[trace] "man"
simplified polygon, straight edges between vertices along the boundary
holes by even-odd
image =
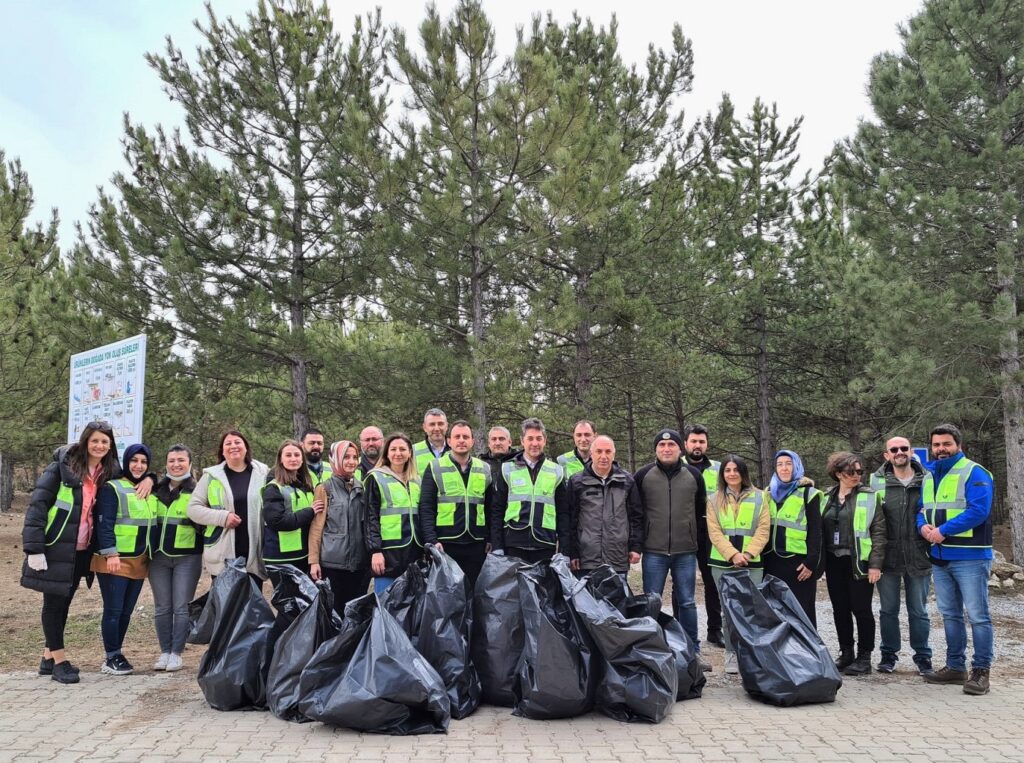
[[[488,452],[480,458],[492,469],[492,477],[496,480],[500,475],[501,464],[515,457],[519,452],[513,451],[510,431],[505,426],[493,426],[488,433]]]
[[[967,695],[983,695],[989,692],[989,674],[994,650],[994,634],[989,612],[988,583],[993,559],[991,509],[993,493],[993,477],[986,469],[965,457],[961,450],[962,435],[953,424],[941,424],[930,431],[929,442],[933,459],[922,481],[921,498],[922,509],[917,518],[917,525],[923,538],[932,544],[931,555],[937,606],[943,618],[947,651],[946,664],[941,670],[923,675],[926,682],[937,684],[959,684]],[[966,672],[966,630],[964,619],[965,608],[970,621],[974,651],[970,674]]]
[[[567,479],[582,471],[590,456],[590,448],[595,436],[595,427],[592,421],[586,420],[581,420],[575,423],[573,430],[574,449],[558,456],[557,461],[565,471]]]
[[[456,562],[474,588],[488,549],[488,529],[487,512],[493,500],[493,484],[491,470],[482,460],[471,456],[474,439],[472,428],[466,421],[458,420],[452,424],[448,437],[449,452],[431,462],[422,476],[418,509],[425,544],[434,544]]]
[[[446,414],[438,408],[431,408],[425,412],[422,427],[425,436],[425,440],[415,443],[413,449],[413,455],[418,476],[422,477],[431,462],[448,451],[448,446],[446,440],[448,425]]]
[[[322,459],[325,442],[323,433],[315,428],[308,428],[303,433],[300,441],[305,457],[306,463],[315,487],[328,479],[332,476],[331,465]]]
[[[359,433],[359,444],[361,456],[360,463],[355,472],[355,478],[361,482],[364,478],[375,466],[379,458],[384,439],[382,430],[375,426],[367,426]]]
[[[721,601],[709,561],[711,545],[707,528],[706,505],[699,512],[698,565],[704,587],[704,601],[707,618],[708,642],[721,648],[725,647],[722,629]],[[685,462],[696,469],[701,473],[707,495],[712,496],[716,492],[721,463],[708,458],[706,454],[708,446],[708,430],[704,425],[696,424],[688,428],[684,444],[685,452]]]
[[[655,437],[655,462],[640,468],[634,476],[640,498],[646,530],[642,560],[643,592],[663,594],[666,578],[671,571],[674,592],[673,601],[675,616],[700,651],[695,596],[695,588],[699,542],[699,517],[706,509],[706,487],[700,472],[682,460],[683,439],[677,430],[663,428]]]
[[[880,496],[886,521],[888,541],[882,568],[882,576],[877,583],[880,605],[881,659],[877,667],[880,673],[894,673],[901,643],[899,621],[901,580],[904,588],[913,658],[921,676],[932,672],[931,649],[929,645],[930,626],[927,603],[931,579],[931,567],[928,544],[917,531],[916,521],[925,469],[913,458],[910,440],[897,436],[889,439],[883,452],[884,464],[872,475],[870,484]]]
[[[633,477],[615,463],[616,446],[610,437],[602,435],[594,438],[590,451],[590,462],[569,481],[568,491],[570,512],[571,568],[586,575],[605,563],[624,576],[628,573],[630,565],[639,562],[643,544],[643,513]]]
[[[521,424],[521,440],[523,452],[502,465],[501,476],[495,483],[494,498],[489,516],[491,542],[494,553],[514,556],[530,564],[551,559],[558,545],[565,552],[571,552],[572,545],[569,534],[570,515],[566,480],[561,465],[545,458],[546,433],[543,423],[537,418],[527,418]]]

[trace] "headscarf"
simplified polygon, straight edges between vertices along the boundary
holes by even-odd
[[[133,457],[141,452],[146,457],[147,463],[147,470],[151,468],[153,462],[150,449],[142,443],[137,443],[128,446],[124,452],[122,460],[122,476],[134,483],[138,481],[132,476],[128,467]]]
[[[784,482],[779,479],[777,472],[773,472],[769,488],[771,496],[777,505],[781,505],[797,488],[805,473],[801,458],[797,453],[789,450],[779,450],[773,460],[773,464],[777,463],[780,456],[789,456],[793,462],[793,473],[791,478],[788,482]]]
[[[341,460],[349,447],[356,448],[357,458],[360,454],[358,446],[354,442],[346,440],[341,440],[332,444],[330,448],[330,458],[332,469],[340,478],[341,464]]]

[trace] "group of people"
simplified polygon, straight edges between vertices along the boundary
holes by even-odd
[[[421,442],[368,425],[355,442],[341,439],[327,449],[323,433],[313,428],[281,444],[272,467],[256,461],[245,435],[232,429],[221,436],[216,463],[194,480],[191,451],[181,444],[170,448],[162,478],[151,469],[152,455],[144,445],[129,446],[118,464],[112,430],[105,422],[90,422],[77,443],[61,449],[39,479],[25,519],[23,585],[43,593],[42,621],[45,646],[39,672],[63,683],[78,682],[78,670],[66,658],[63,637],[71,601],[82,580],[98,578],[103,601],[104,673],[120,675],[133,671],[121,648],[144,578],[151,580],[160,653],[155,670],[179,670],[188,627],[188,612],[203,566],[214,576],[236,558],[256,580],[273,579],[277,565],[290,565],[331,584],[337,611],[372,587],[381,593],[431,544],[452,558],[474,585],[489,552],[538,563],[562,552],[580,576],[606,564],[623,575],[640,562],[644,592],[661,594],[671,574],[675,616],[700,650],[695,592],[698,570],[705,585],[708,641],[726,649],[726,672],[738,672],[729,632],[723,630],[718,581],[741,570],[760,583],[765,572],[785,581],[815,628],[817,582],[824,573],[839,643],[837,667],[849,676],[870,674],[876,627],[871,602],[876,584],[880,594],[881,672],[894,672],[900,650],[899,610],[903,583],[914,663],[927,682],[960,684],[969,695],[988,692],[993,643],[986,588],[992,557],[992,474],[963,455],[959,429],[941,424],[930,433],[931,462],[916,461],[906,437],[887,441],[883,465],[865,480],[864,460],[850,451],[830,455],[826,471],[835,484],[825,491],[814,487],[796,451],[779,450],[768,487],[754,487],[744,458],[730,454],[720,462],[708,458],[708,428],[663,429],[654,436],[654,460],[632,474],[618,465],[614,440],[583,419],[573,427],[574,449],[553,458],[546,455],[547,433],[540,418],[522,421],[518,451],[504,426],[489,429],[486,455],[474,456],[473,426],[433,407],[424,414]],[[932,670],[927,603],[932,576],[948,642],[945,668]],[[967,674],[965,607],[973,630],[974,656]]]

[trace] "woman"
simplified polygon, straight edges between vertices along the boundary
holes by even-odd
[[[95,421],[86,425],[77,443],[59,449],[36,483],[26,514],[23,532],[23,547],[26,557],[20,585],[43,593],[41,619],[45,645],[38,673],[63,684],[79,683],[79,669],[68,660],[65,652],[64,633],[71,602],[82,579],[91,587],[93,577],[90,567],[93,546],[94,506],[98,490],[110,479],[121,476],[112,429],[108,423]]]
[[[875,643],[875,620],[872,608],[874,585],[880,577],[887,539],[884,513],[879,504],[879,495],[869,486],[862,484],[863,466],[861,459],[854,453],[844,451],[832,454],[827,461],[827,472],[837,483],[826,495],[822,520],[825,550],[826,581],[841,652],[835,664],[846,676],[868,675],[871,671],[870,659]],[[854,650],[854,618],[857,626],[857,644]]]
[[[371,556],[371,570],[374,577],[374,591],[380,594],[413,562],[423,554],[418,521],[419,482],[412,456],[412,442],[404,433],[393,433],[385,440],[379,462],[364,481],[367,509],[367,546]]]
[[[716,492],[708,500],[707,523],[711,546],[708,561],[717,587],[723,575],[731,570],[746,569],[755,584],[763,580],[763,563],[760,555],[770,537],[770,516],[764,493],[752,485],[747,464],[740,456],[729,455],[721,463]],[[725,673],[738,673],[738,667],[730,636],[730,629],[726,618],[725,625]]]
[[[333,475],[315,488],[314,498],[325,506],[324,511],[314,517],[310,530],[309,548],[310,576],[315,581],[325,578],[329,581],[334,595],[334,609],[342,617],[346,603],[367,593],[370,575],[370,565],[366,547],[365,530],[367,513],[363,486],[354,476],[360,462],[359,450],[350,440],[332,444],[330,460]]]
[[[99,492],[97,498],[97,553],[92,557],[91,568],[97,575],[103,602],[101,629],[106,658],[100,671],[109,675],[128,675],[135,669],[122,653],[123,642],[149,567],[149,539],[150,527],[156,516],[156,498],[150,495],[144,500],[136,496],[135,485],[148,475],[152,452],[143,444],[134,444],[127,447],[123,456],[121,478],[108,481]]]
[[[784,580],[793,592],[811,623],[816,628],[815,600],[820,569],[821,535],[821,492],[814,488],[813,482],[804,476],[804,467],[798,454],[788,450],[780,450],[774,458],[775,468],[768,491],[768,504],[771,522],[771,531],[768,549],[764,556],[764,572]]]
[[[154,600],[154,621],[161,652],[153,670],[179,671],[183,666],[182,655],[189,630],[188,604],[194,596],[202,568],[202,531],[187,517],[187,506],[196,485],[191,470],[192,453],[188,447],[178,444],[170,448],[166,457],[166,473],[155,489],[156,519],[151,529],[149,578]]]
[[[247,439],[238,430],[229,430],[221,438],[217,453],[221,461],[216,465],[205,469],[188,503],[187,510],[189,520],[205,526],[203,537],[203,564],[214,578],[222,571],[226,562],[239,558],[245,560],[245,568],[250,574],[262,580],[267,578],[262,558],[263,505],[262,492],[269,470],[266,465],[254,459]]]
[[[271,481],[264,487],[263,506],[264,522],[263,559],[266,564],[291,565],[308,575],[309,529],[315,515],[323,512],[323,502],[314,502],[312,478],[307,466],[301,444],[294,440],[285,440],[278,450]]]

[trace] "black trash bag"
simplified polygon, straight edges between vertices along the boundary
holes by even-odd
[[[305,572],[289,564],[271,565],[266,566],[268,576],[274,586],[271,602],[276,613],[274,622],[267,639],[263,664],[264,681],[268,683],[268,672],[274,656],[278,640],[299,616],[307,609],[317,596],[317,587]]]
[[[744,689],[752,696],[765,702],[781,706],[833,702],[843,681],[828,651],[786,582],[767,574],[760,585],[754,583],[746,570],[725,574],[720,580],[719,589],[723,605],[723,615],[727,619]]]
[[[446,732],[450,719],[450,704],[442,679],[415,649],[400,625],[380,604],[373,593],[348,603],[342,628],[338,635],[322,644],[303,671],[299,683],[299,712],[309,719],[346,727],[360,731],[401,735]]]
[[[700,698],[707,680],[701,664],[700,656],[693,641],[672,614],[664,612],[658,612],[657,619],[663,630],[665,638],[675,657],[678,677],[677,701]]]
[[[398,576],[386,590],[378,595],[380,604],[403,628],[415,647],[423,616],[423,609],[426,587],[426,565],[418,561],[410,564],[402,574]]]
[[[269,667],[267,679],[267,706],[274,715],[284,720],[302,722],[309,721],[299,711],[299,683],[302,672],[321,644],[338,635],[342,626],[342,619],[333,611],[334,597],[327,580],[316,584],[318,591],[312,604],[300,614],[278,640]]]
[[[624,613],[627,617],[652,617],[657,619],[661,611],[662,600],[660,594],[656,593],[645,593],[635,596],[631,596],[626,599]]]
[[[513,691],[519,659],[524,647],[524,628],[516,572],[524,564],[518,558],[488,554],[476,583],[472,610],[471,655],[481,684],[483,701],[495,706],[514,707],[516,700]]]
[[[603,672],[596,688],[595,708],[614,719],[629,722],[645,721],[657,723],[664,719],[676,700],[678,679],[675,655],[667,643],[663,629],[653,617],[626,617],[624,612],[629,603],[628,588],[620,575],[604,564],[585,579],[574,583],[563,579],[563,586],[571,586],[569,595],[575,609],[582,619],[603,661]],[[621,602],[622,611],[613,604],[612,600]]]
[[[188,604],[189,633],[186,639],[186,643],[201,645],[209,644],[213,626],[212,608],[207,607],[209,596],[209,590]]]
[[[472,600],[468,595],[465,575],[457,563],[444,553],[431,546],[428,550],[431,561],[426,577],[418,638],[413,642],[416,648],[439,674],[444,682],[450,702],[452,718],[459,719],[467,717],[479,707],[481,699],[481,684],[470,656],[471,611]]]
[[[513,690],[516,700],[513,715],[540,720],[574,717],[589,712],[593,706],[595,684],[593,647],[585,627],[566,599],[556,566],[562,565],[561,573],[572,577],[566,557],[558,555],[549,563],[540,563],[520,569],[517,574],[524,625],[525,643],[519,663]]]
[[[217,576],[211,589],[207,609],[212,609],[213,624],[209,647],[199,663],[198,682],[208,704],[215,709],[226,710],[264,706],[266,694],[264,661],[267,641],[274,622],[274,615],[258,587],[245,570],[244,560],[234,560],[226,564],[222,573]]]

